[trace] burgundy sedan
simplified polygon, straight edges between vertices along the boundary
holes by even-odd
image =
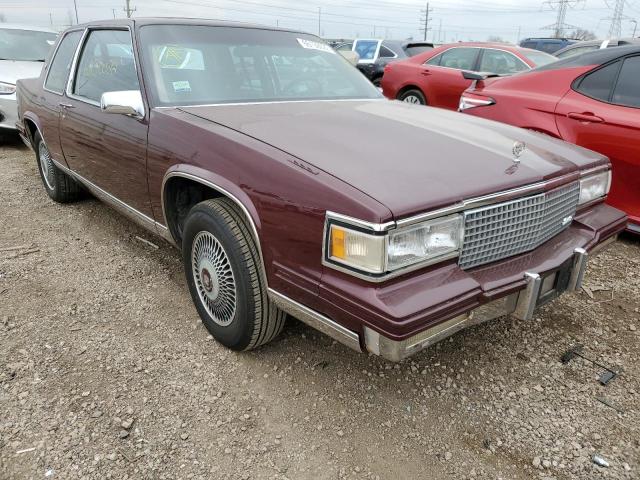
[[[386,66],[382,82],[383,94],[390,99],[396,99],[406,102],[457,110],[461,93],[471,85],[471,81],[465,79],[460,75],[460,71],[485,72],[500,75],[508,75],[551,63],[558,60],[551,55],[535,50],[500,44],[474,43],[459,43],[444,45],[406,60],[390,64]]]
[[[640,234],[640,46],[629,46],[601,50],[568,59],[524,74],[502,79],[481,80],[463,94],[460,104],[460,110],[471,115],[504,122],[544,133],[599,152],[610,157],[613,167],[613,179],[608,203],[627,212],[630,217],[629,230]]]
[[[188,287],[202,321],[217,341],[234,350],[249,350],[273,340],[282,329],[288,313],[358,351],[368,351],[394,361],[404,358],[469,325],[508,314],[529,320],[537,307],[581,285],[588,257],[615,239],[626,223],[626,215],[604,203],[611,167],[605,156],[512,127],[445,111],[386,101],[366,78],[319,38],[301,32],[214,21],[140,18],[76,25],[62,35],[40,78],[18,81],[19,127],[24,140],[34,149],[45,191],[55,202],[77,201],[83,188],[181,249]]]

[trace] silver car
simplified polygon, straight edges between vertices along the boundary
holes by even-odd
[[[0,133],[7,130],[16,130],[15,124],[17,120],[16,83],[17,79],[38,77],[40,73],[45,60],[56,40],[57,33],[51,30],[23,25],[0,24]]]

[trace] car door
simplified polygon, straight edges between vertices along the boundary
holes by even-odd
[[[141,119],[130,116],[106,113],[101,110],[100,103],[102,94],[106,92],[140,90],[140,86],[130,29],[95,28],[87,31],[67,89],[67,94],[60,122],[60,140],[65,159],[72,170],[124,205],[119,205],[141,213],[149,219],[153,218],[149,199],[146,172],[146,153],[148,122],[146,117]]]
[[[69,72],[72,66],[74,56],[83,34],[83,30],[68,31],[59,42],[50,61],[46,65],[43,73],[44,79],[42,94],[39,100],[41,107],[39,115],[39,127],[45,143],[53,159],[64,166],[65,162],[60,144],[59,129],[60,112],[61,108],[60,103],[65,103],[64,93],[68,82]]]
[[[640,55],[618,60],[589,73],[574,84],[574,88],[565,95],[556,108],[556,121],[563,139],[606,155],[612,160],[613,180],[609,200],[611,204],[625,211],[640,222],[640,82]]]
[[[458,108],[461,95],[470,86],[472,82],[463,78],[460,71],[476,71],[480,48],[474,47],[454,47],[430,59],[419,68],[419,78],[417,82],[425,94],[428,105],[455,110]]]

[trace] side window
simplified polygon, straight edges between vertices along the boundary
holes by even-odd
[[[559,42],[550,41],[546,41],[541,43],[540,50],[547,53],[553,53],[560,49],[561,48],[563,48],[563,45]]]
[[[427,65],[440,66],[441,58],[442,58],[442,54],[439,54],[429,59],[426,63]]]
[[[609,102],[610,95],[620,68],[620,60],[614,63],[599,69],[585,76],[578,87],[578,91],[589,97],[606,102]]]
[[[473,70],[475,67],[477,57],[479,50],[478,48],[451,48],[440,55],[440,61],[439,65],[443,67],[452,68],[462,70]],[[428,62],[428,63],[433,65],[433,63]]]
[[[69,33],[62,39],[54,57],[50,64],[49,69],[45,83],[45,88],[60,94],[64,92],[75,51],[82,36],[83,31],[74,31]]]
[[[340,51],[351,51],[353,47],[353,43],[344,43],[340,45],[338,45],[335,49],[335,50]]]
[[[585,53],[598,50],[600,46],[594,45],[591,46],[587,46],[577,47],[566,51],[556,55],[559,58],[566,58],[579,55]]]
[[[537,49],[537,42],[533,41],[529,41],[522,44],[521,47],[526,48],[533,49]]]
[[[395,53],[388,48],[384,46],[380,47],[379,57],[384,58],[393,58],[396,56]]]
[[[73,90],[73,94],[99,103],[103,92],[113,91],[140,90],[136,72],[130,33],[126,30],[95,30],[90,33],[82,51],[78,65]]]
[[[613,103],[631,107],[640,107],[640,84],[638,80],[640,77],[640,56],[628,58],[624,61],[614,93],[613,98]]]
[[[484,49],[479,71],[483,72],[499,74],[510,74],[530,69],[522,60],[511,53],[499,50],[489,49]]]

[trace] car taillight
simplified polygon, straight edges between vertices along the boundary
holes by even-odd
[[[492,105],[496,103],[494,99],[490,97],[473,93],[464,92],[460,99],[459,106],[459,111],[462,111],[482,106],[488,106]]]

